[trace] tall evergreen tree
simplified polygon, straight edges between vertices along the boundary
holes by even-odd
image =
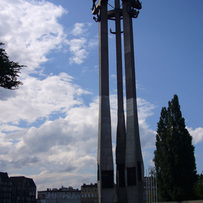
[[[195,188],[196,195],[196,199],[201,200],[203,199],[203,173],[197,176],[197,182]]]
[[[4,49],[0,48],[0,86],[7,89],[14,89],[18,88],[19,85],[23,83],[19,81],[18,80],[18,79],[21,67],[23,67],[23,65],[20,65],[17,63],[9,60],[9,58],[7,55],[7,54]],[[4,44],[0,42],[0,46],[2,46]]]
[[[192,138],[185,126],[185,120],[182,116],[179,103],[178,96],[174,94],[174,98],[168,104],[168,109],[165,107],[162,108],[161,115],[158,125],[156,139],[156,149],[154,153],[155,155],[154,159],[157,176],[158,190],[161,200],[168,201],[173,201],[188,200],[194,198],[194,186],[196,179],[196,166],[194,152],[194,147],[192,144]]]

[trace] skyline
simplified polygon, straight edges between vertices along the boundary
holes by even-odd
[[[0,4],[3,10],[0,14],[0,41],[4,43],[4,47],[10,59],[17,62],[21,65],[26,65],[21,72],[20,79],[24,84],[14,91],[7,90],[0,88],[0,106],[1,110],[0,125],[1,129],[0,136],[0,164],[2,172],[7,172],[11,175],[22,175],[33,178],[39,190],[63,185],[68,186],[79,187],[84,183],[96,183],[96,166],[98,126],[99,65],[98,28],[98,23],[94,22],[91,11],[92,1],[73,2],[69,0],[30,1],[22,0],[0,0]],[[133,19],[136,81],[137,85],[138,109],[141,142],[145,169],[151,164],[155,147],[155,136],[162,106],[166,108],[175,93],[179,97],[182,114],[185,119],[187,128],[192,136],[195,149],[197,172],[201,173],[203,169],[202,155],[203,151],[203,125],[201,116],[203,113],[201,88],[203,84],[202,80],[203,50],[203,15],[201,11],[203,4],[202,0],[196,0],[192,5],[190,0],[168,1],[143,0],[142,5],[143,6],[137,19]],[[116,123],[117,124],[115,47],[115,35],[109,35],[109,57],[111,109],[113,152],[115,158]],[[114,25],[111,21],[108,28],[114,30]],[[113,5],[113,0],[108,1]]]

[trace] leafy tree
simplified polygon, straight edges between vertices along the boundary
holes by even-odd
[[[168,110],[166,107],[162,107],[160,119],[158,123],[157,133],[156,138],[156,147],[154,159],[157,176],[158,191],[160,196],[160,200],[165,201],[176,201],[194,199],[194,186],[196,179],[196,166],[194,154],[194,147],[192,144],[192,138],[185,126],[185,120],[182,116],[179,103],[178,97],[179,96],[175,95],[171,102],[168,103]]]
[[[199,174],[201,175],[198,175],[197,184],[196,182],[195,188],[196,198],[200,200],[202,200],[203,198],[203,174]]]
[[[9,60],[9,58],[7,55],[7,54],[4,49],[0,48],[0,86],[7,89],[14,89],[19,88],[17,87],[23,83],[19,81],[18,80],[19,75],[21,68],[22,67],[24,66],[17,63]],[[0,42],[0,46],[2,46],[4,44]]]

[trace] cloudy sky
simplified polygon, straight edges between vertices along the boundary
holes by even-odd
[[[12,91],[0,89],[0,171],[8,172],[9,176],[22,175],[33,178],[39,190],[62,186],[71,186],[79,188],[84,183],[96,182],[96,168],[97,138],[99,79],[98,62],[98,24],[92,18],[91,10],[92,0],[73,1],[69,0],[0,0],[0,42],[3,42],[10,59],[27,66],[22,69],[20,79],[24,83],[19,89]],[[155,134],[160,115],[161,108],[168,105],[168,101],[172,99],[175,93],[179,96],[182,114],[186,121],[186,125],[193,138],[198,173],[203,172],[203,110],[202,81],[203,69],[203,0],[192,1],[188,0],[142,0],[143,7],[138,18],[133,20],[134,32],[135,56],[140,132],[145,169],[152,164],[153,154],[155,147]],[[113,148],[115,148],[116,110],[116,78],[115,55],[115,36],[110,34],[109,39],[111,112],[112,126]],[[111,21],[108,28],[114,30],[114,25]],[[109,0],[110,5],[114,5],[113,0]]]

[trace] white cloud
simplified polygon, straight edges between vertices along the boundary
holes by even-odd
[[[65,34],[63,26],[56,21],[67,12],[64,8],[55,5],[47,1],[39,1],[35,0],[31,1],[21,0],[12,1],[2,0],[0,3],[1,8],[6,8],[0,14],[0,41],[5,42],[6,51],[11,59],[27,66],[28,67],[22,71],[32,72],[39,68],[40,65],[48,61],[47,55],[51,50],[60,49],[68,44],[71,55],[69,59],[70,64],[82,64],[87,57],[90,50],[98,45],[98,40],[94,39],[95,38],[88,39],[88,29],[86,29],[92,25],[89,23],[75,23],[74,28],[68,34],[69,39],[67,39],[67,34]]]
[[[70,51],[72,54],[72,56],[70,57],[70,61],[71,65],[73,63],[79,64],[83,63],[86,58],[88,54],[86,47],[87,40],[86,39],[82,37],[83,38],[73,39],[68,42],[68,43],[70,47]]]
[[[6,0],[0,0],[0,8],[4,8],[0,14],[0,40],[6,44],[6,50],[11,59],[28,66],[24,71],[22,75],[22,82],[25,84],[15,91],[1,90],[0,99],[0,110],[1,112],[0,123],[1,130],[0,135],[0,164],[1,170],[6,171],[11,175],[23,175],[33,177],[39,189],[45,189],[48,187],[60,187],[62,179],[65,185],[70,185],[78,187],[84,182],[88,183],[96,180],[96,165],[98,118],[98,98],[93,101],[87,106],[83,102],[82,96],[89,93],[73,83],[73,78],[64,72],[57,75],[41,75],[40,78],[34,77],[24,72],[28,69],[30,73],[40,68],[40,65],[48,60],[47,55],[51,50],[60,49],[63,44],[68,44],[71,55],[70,59],[70,63],[82,64],[87,57],[89,52],[93,47],[98,46],[98,39],[88,39],[88,33],[86,28],[91,24],[81,23],[76,23],[67,41],[62,27],[57,21],[66,11],[61,7],[46,1]],[[152,115],[153,105],[144,100],[138,99],[138,103],[140,130],[142,145],[145,148],[151,147],[154,142],[154,133],[147,124],[146,120],[148,116]],[[116,95],[111,95],[111,112],[113,145],[115,149],[117,117],[117,106]]]
[[[91,39],[88,39],[89,34],[87,28],[88,27],[92,26],[91,25],[90,23],[75,23],[73,30],[69,33],[72,34],[72,39],[68,39],[70,40],[66,42],[69,46],[69,50],[71,54],[71,56],[69,60],[71,65],[72,64],[75,63],[75,64],[79,64],[79,65],[83,63],[87,57],[89,53],[89,51],[97,46],[98,46],[98,39],[92,38],[91,36]]]
[[[138,113],[140,118],[145,120],[146,118],[153,115],[153,110],[157,107],[155,106],[149,102],[144,99],[140,98],[137,99],[138,107],[138,111],[139,109]]]
[[[83,106],[70,109],[66,118],[64,119],[60,118],[53,121],[48,121],[46,122],[38,128],[34,127],[9,134],[1,136],[2,141],[0,147],[5,152],[0,154],[0,164],[3,171],[5,169],[11,173],[15,167],[15,171],[19,169],[24,170],[26,169],[26,173],[34,175],[38,171],[40,172],[38,176],[44,171],[46,170],[48,174],[53,174],[60,173],[63,180],[66,176],[70,177],[71,174],[74,174],[81,178],[87,176],[93,176],[96,165],[97,128],[98,110],[97,112],[98,105],[97,101],[89,106]],[[53,182],[57,180],[52,176],[48,183],[51,183],[53,178],[54,178]],[[76,185],[71,182],[69,178],[70,185]],[[81,181],[76,183],[80,185]],[[38,186],[40,187],[39,183],[37,182]]]
[[[99,43],[99,41],[96,37],[95,39],[90,39],[88,42],[88,48],[92,49],[93,48],[98,47]]]
[[[203,128],[200,127],[193,130],[192,128],[187,127],[188,130],[190,134],[193,138],[194,145],[195,144],[196,144],[203,141]]]
[[[85,34],[87,31],[87,29],[85,29],[85,24],[83,23],[76,23],[74,26],[74,27],[71,33],[72,33],[72,35],[76,36],[80,36]]]
[[[67,109],[67,116],[64,118],[59,118],[52,121],[47,121],[39,127],[33,127],[14,132],[1,136],[2,140],[0,146],[3,149],[4,153],[0,155],[0,163],[3,169],[7,170],[12,175],[16,173],[17,170],[26,171],[27,176],[34,177],[39,189],[44,189],[52,186],[56,187],[56,183],[60,183],[60,179],[75,187],[79,187],[84,182],[92,182],[96,180],[96,164],[98,120],[98,98],[88,105],[90,106],[81,105]],[[113,146],[115,146],[115,136],[117,120],[116,105],[116,95],[111,95],[111,110]],[[140,123],[141,138],[144,146],[147,147],[148,143],[151,139],[149,133],[153,134],[148,128],[144,121]],[[139,103],[139,105],[146,109],[149,104],[145,100],[145,103]],[[146,116],[150,114],[146,111],[141,115]],[[141,121],[147,118],[141,117]],[[56,175],[60,173],[60,178]],[[74,98],[69,98],[70,103],[72,99]],[[149,107],[150,110],[153,107]]]
[[[38,68],[40,64],[48,60],[46,56],[51,50],[61,47],[61,44],[65,41],[66,35],[64,34],[63,27],[56,20],[66,12],[61,6],[57,6],[49,2],[45,1],[35,1],[17,0],[13,1],[1,0],[0,3],[0,7],[2,8],[2,12],[0,14],[1,23],[0,24],[0,41],[4,42],[6,46],[6,50],[11,60],[17,61],[21,64],[27,65],[27,68],[25,70],[33,71],[33,69]]]
[[[11,60],[17,61],[28,66],[23,72],[21,76],[21,80],[24,84],[19,89],[12,91],[1,89],[0,100],[0,109],[1,113],[0,122],[1,129],[0,136],[0,162],[1,170],[6,171],[11,175],[23,175],[35,177],[39,183],[46,178],[53,186],[57,180],[55,175],[60,173],[63,180],[71,181],[70,185],[80,184],[84,180],[90,180],[94,175],[96,159],[97,121],[97,102],[93,102],[89,107],[83,105],[82,95],[90,93],[73,83],[73,78],[64,72],[57,75],[42,75],[38,78],[27,74],[34,72],[37,68],[41,73],[40,65],[48,60],[46,56],[51,50],[61,48],[64,42],[67,44],[66,36],[61,25],[56,20],[67,11],[62,8],[46,1],[30,1],[20,0],[10,1],[2,0],[0,3],[1,8],[4,8],[0,15],[0,41],[5,43],[6,50]],[[81,64],[87,56],[87,50],[88,44],[86,38],[80,36],[80,34],[84,34],[85,28],[82,24],[76,24],[75,29],[76,38],[69,40],[70,50],[73,55],[71,59],[73,63]],[[39,187],[45,185],[44,181]],[[51,185],[46,184],[45,188]],[[44,173],[47,177],[43,178]]]
[[[0,100],[0,109],[1,113],[0,122],[5,123],[9,122],[17,124],[21,120],[31,123],[41,118],[49,118],[50,114],[60,113],[64,113],[72,107],[76,105],[82,104],[82,101],[80,95],[85,94],[89,94],[89,92],[82,90],[79,86],[72,84],[72,77],[71,77],[65,73],[60,73],[59,75],[51,76],[41,80],[30,76],[26,77],[23,81],[24,85],[15,91],[15,96],[11,97],[7,100]]]
[[[145,100],[140,98],[137,99],[138,105],[138,116],[140,128],[140,136],[141,140],[142,148],[153,148],[155,145],[155,138],[156,132],[150,129],[149,125],[148,125],[146,120],[148,117],[153,115],[153,111],[156,107],[152,104]]]
[[[63,173],[63,177],[61,177],[61,172],[51,172],[44,170],[46,171],[42,171],[40,174],[31,176],[31,178],[34,178],[38,184],[38,190],[44,190],[47,188],[59,188],[63,185],[64,186],[72,186],[72,187],[80,189],[80,188],[83,183],[89,184],[92,182],[96,182],[96,175],[90,174],[91,173],[84,174],[80,174],[72,172]],[[78,183],[81,183],[79,186]]]

